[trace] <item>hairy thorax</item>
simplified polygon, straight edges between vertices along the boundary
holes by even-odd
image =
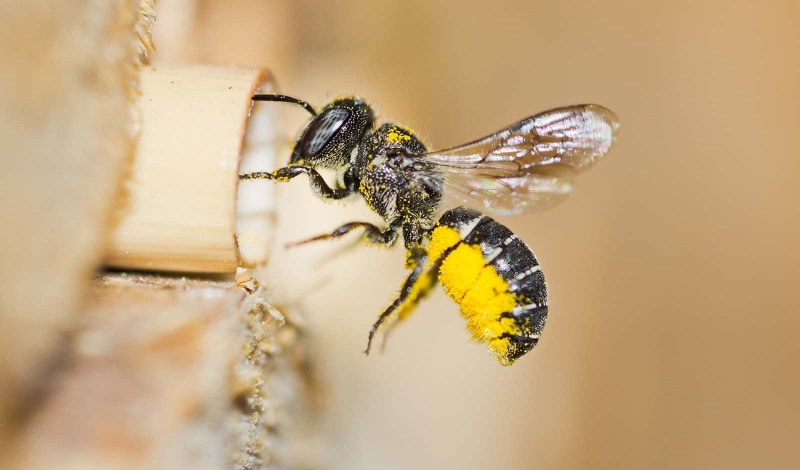
[[[404,225],[410,224],[425,229],[431,228],[434,222],[433,217],[441,200],[441,187],[438,182],[419,173],[416,168],[412,168],[408,159],[402,156],[379,156],[371,160],[366,166],[361,177],[359,190],[369,206],[379,214],[388,224],[400,219]]]

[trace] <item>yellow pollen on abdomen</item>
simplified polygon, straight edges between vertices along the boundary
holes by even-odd
[[[461,242],[461,237],[458,231],[453,228],[445,226],[439,226],[434,229],[428,251],[429,258],[431,263],[432,264],[439,260],[449,248],[450,248]]]
[[[501,314],[512,311],[517,304],[516,296],[508,291],[509,285],[496,271],[493,266],[487,265],[479,246],[463,243],[456,248],[443,260],[439,273],[439,279],[447,294],[459,304],[461,314],[467,321],[467,328],[473,339],[483,342],[491,341],[490,348],[495,355],[503,355],[507,350],[507,340],[498,340],[504,333],[519,334],[519,330],[516,325],[513,318],[500,318]]]
[[[485,262],[480,251],[480,249],[466,244],[460,244],[443,259],[439,272],[439,279],[447,294],[460,305],[462,299],[473,287],[476,283],[484,268]]]

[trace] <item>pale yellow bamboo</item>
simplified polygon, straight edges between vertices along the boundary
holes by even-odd
[[[236,235],[238,173],[252,102],[252,93],[267,91],[270,85],[265,73],[259,69],[192,65],[156,65],[142,68],[139,106],[141,113],[141,132],[131,173],[127,183],[128,196],[119,224],[115,227],[107,265],[115,268],[200,272],[233,273],[240,264],[252,265],[265,260],[265,248],[242,264]],[[271,141],[263,140],[247,147],[256,153],[274,154]],[[262,231],[269,232],[269,217],[263,217],[267,207],[262,209]],[[269,118],[257,120],[261,125],[270,127]],[[266,243],[268,236],[254,237],[259,242]],[[267,189],[260,197],[269,198],[270,194]]]

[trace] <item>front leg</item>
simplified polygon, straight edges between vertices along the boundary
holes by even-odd
[[[388,247],[393,245],[398,238],[399,223],[390,224],[384,232],[378,227],[370,223],[362,222],[351,222],[341,226],[330,233],[321,235],[287,245],[287,247],[292,247],[316,241],[327,240],[340,237],[357,228],[365,228],[364,236],[369,242],[376,245]]]
[[[289,166],[277,170],[271,173],[265,172],[256,172],[239,175],[240,181],[256,179],[265,179],[286,182],[303,173],[307,174],[312,192],[318,197],[322,199],[335,200],[344,198],[352,194],[355,191],[345,188],[339,188],[335,189],[331,188],[317,171],[311,167],[299,166]]]

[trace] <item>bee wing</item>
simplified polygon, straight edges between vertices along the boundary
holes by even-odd
[[[443,180],[445,196],[456,204],[465,204],[487,212],[499,215],[512,215],[549,207],[572,192],[574,176],[592,166],[609,151],[616,137],[619,125],[617,116],[611,111],[599,105],[587,104],[558,108],[529,117],[491,135],[467,144],[418,156],[413,158],[428,167],[432,178]]]

